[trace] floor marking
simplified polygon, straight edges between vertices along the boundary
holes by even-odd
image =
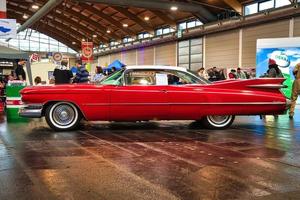
[[[142,156],[141,155],[125,148],[115,144],[106,140],[104,140],[100,138],[98,138],[98,137],[86,132],[87,131],[78,131],[84,134],[94,138],[102,142],[110,145],[120,149],[129,153],[138,157]]]

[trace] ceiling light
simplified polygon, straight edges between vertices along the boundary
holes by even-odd
[[[24,19],[28,19],[28,15],[24,14],[23,17]]]
[[[77,42],[72,42],[73,45],[77,44],[75,43]]]
[[[177,11],[178,9],[178,7],[176,6],[172,6],[170,9],[173,11]]]
[[[128,27],[128,24],[123,24],[123,27]]]
[[[32,5],[32,8],[36,10],[40,8],[39,7],[38,5]]]
[[[82,40],[83,41],[85,41],[84,37]]]
[[[105,31],[108,33],[111,33],[111,31],[109,30]]]
[[[150,18],[147,16],[145,16],[144,19],[146,21],[148,21]]]
[[[95,38],[98,36],[94,34],[92,37]]]

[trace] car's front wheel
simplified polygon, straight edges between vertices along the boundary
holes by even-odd
[[[225,129],[231,126],[235,118],[235,116],[231,115],[217,116],[219,115],[212,115],[208,116],[205,116],[205,117],[201,119],[201,123],[207,128],[212,129]]]
[[[57,131],[65,131],[72,130],[77,128],[79,124],[81,119],[81,115],[76,106],[71,103],[67,102],[58,102],[48,106],[45,113],[45,117],[48,124],[51,128]]]

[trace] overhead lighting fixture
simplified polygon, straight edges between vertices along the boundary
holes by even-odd
[[[109,30],[105,31],[108,33],[111,33],[111,31]]]
[[[32,8],[36,10],[40,8],[39,7],[38,5],[32,5]]]
[[[144,19],[145,21],[149,21],[150,18],[147,16],[145,16]]]
[[[23,17],[24,19],[28,19],[28,15],[24,14]]]
[[[77,44],[75,43],[77,42],[72,42],[73,45]]]
[[[98,36],[94,34],[92,37],[95,38]]]
[[[170,10],[175,11],[179,10],[178,9],[178,7],[176,6],[172,6],[170,9]]]
[[[123,24],[123,27],[128,27],[128,24]]]
[[[85,40],[83,37],[82,41],[84,42]]]

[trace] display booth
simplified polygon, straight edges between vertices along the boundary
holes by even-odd
[[[6,86],[6,111],[7,121],[10,122],[26,121],[28,119],[21,118],[19,117],[18,112],[18,111],[21,105],[22,107],[21,97],[19,91],[25,87],[26,86],[26,82],[20,81],[11,81],[13,82],[8,82]],[[15,49],[9,48],[4,46],[0,46],[0,59],[10,61],[15,63],[18,59],[22,59],[29,60],[29,54],[24,52],[19,51]],[[30,62],[26,62],[26,68],[27,76],[29,80],[29,83],[32,85],[33,82],[32,77]]]
[[[256,73],[257,77],[264,77],[268,70],[268,65],[269,59],[273,59],[279,67],[286,80],[283,84],[289,87],[282,90],[286,97],[289,98],[291,97],[292,85],[295,78],[293,74],[293,70],[296,64],[300,63],[300,37],[294,37],[292,38],[279,38],[261,39],[257,40],[257,46],[256,67],[257,65]],[[300,103],[299,99],[297,103]]]

